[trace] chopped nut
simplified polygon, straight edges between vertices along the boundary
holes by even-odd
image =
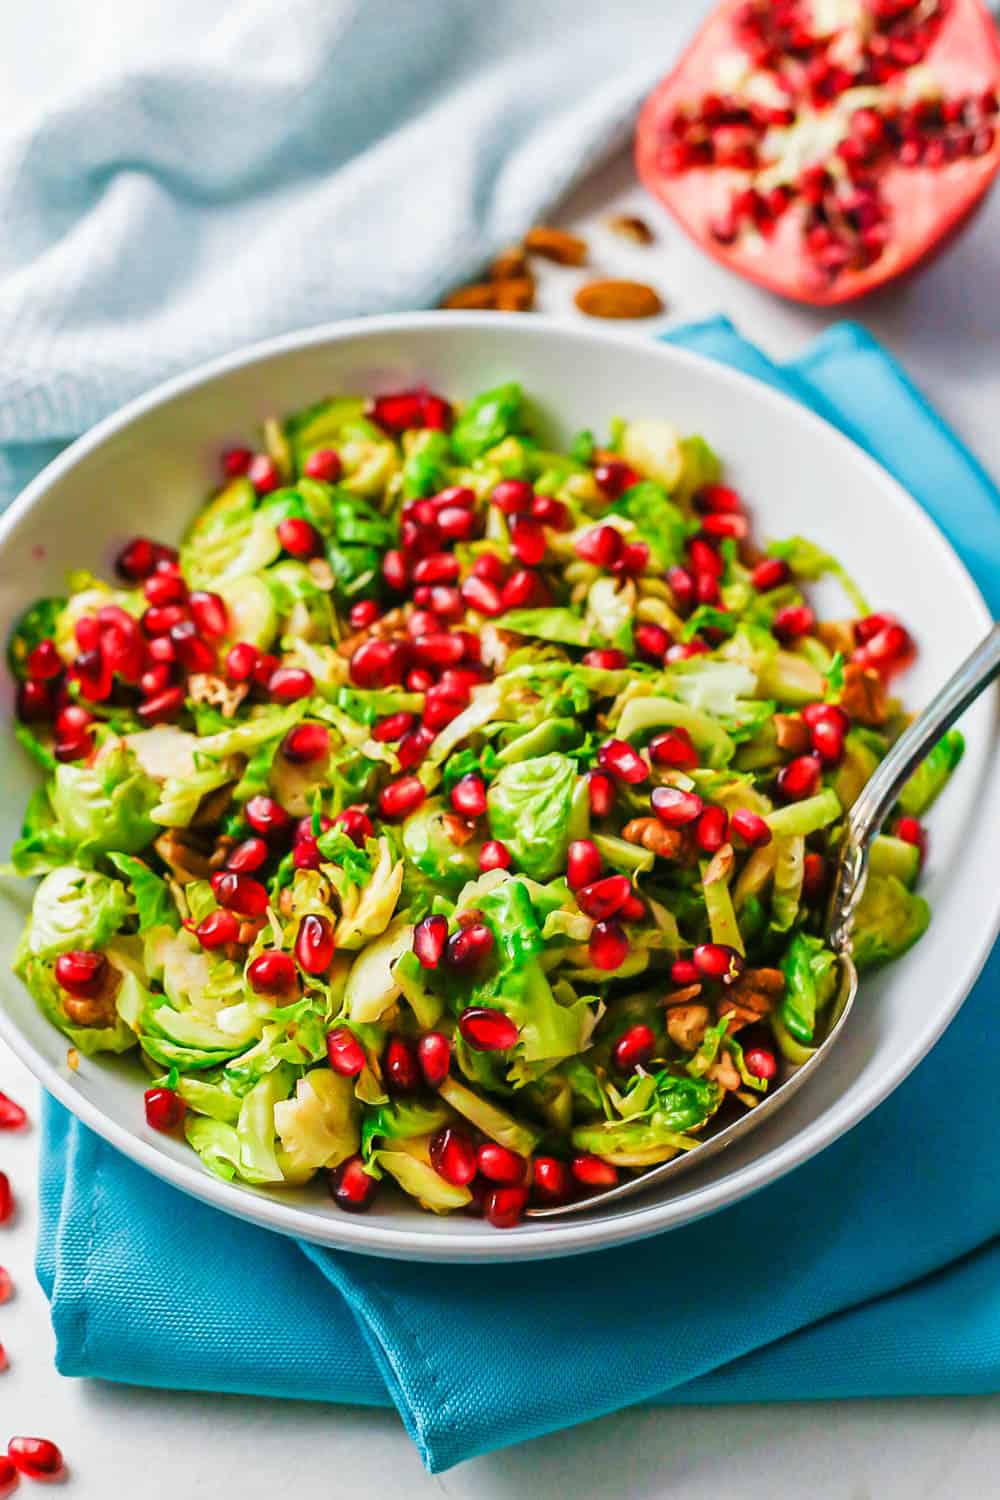
[[[195,880],[208,880],[213,873],[209,854],[191,846],[183,839],[180,830],[168,829],[155,840],[154,847],[179,884],[183,885]]]
[[[728,1051],[722,1050],[707,1074],[708,1079],[718,1084],[727,1091],[734,1091],[740,1088],[742,1081],[734,1062]]]
[[[441,305],[444,309],[457,310],[484,310],[493,309],[496,305],[496,287],[488,282],[469,284],[456,288],[445,297]]]
[[[286,886],[281,889],[278,899],[278,910],[281,915],[287,917],[292,915],[293,909],[293,894],[291,886]]]
[[[231,835],[219,835],[214,848],[209,857],[209,864],[213,870],[218,870],[224,867],[230,851],[236,844],[237,840]]]
[[[574,298],[577,308],[588,316],[606,319],[638,319],[658,315],[663,309],[663,303],[657,292],[648,285],[632,281],[608,279],[590,282],[579,288]]]
[[[512,245],[499,253],[489,268],[489,279],[493,282],[522,279],[528,275],[528,263],[524,248],[520,245]]]
[[[338,654],[349,659],[363,643],[372,638],[391,637],[405,628],[405,614],[403,608],[397,607],[385,613],[364,629],[342,639],[337,646]]]
[[[257,918],[243,920],[240,924],[237,937],[237,943],[244,946],[251,944],[267,924],[267,918],[265,914]]]
[[[770,1008],[770,1002],[763,996],[744,995],[739,998],[746,1002],[756,1000],[763,1003],[763,1009],[759,1011],[747,1003],[739,1003],[730,999],[725,1000],[719,1008],[720,1018],[729,1017],[728,1034],[733,1035],[744,1026],[755,1024]]]
[[[212,826],[219,822],[228,809],[232,799],[233,784],[229,783],[205,794],[199,803],[189,825],[193,830]]]
[[[326,591],[332,591],[335,581],[333,571],[328,561],[324,558],[317,557],[309,560],[306,565],[308,573],[317,587]]]
[[[536,283],[533,277],[528,276],[520,278],[513,278],[497,283],[495,290],[495,306],[498,311],[530,311],[534,305]]]
[[[234,717],[239,706],[249,692],[249,683],[230,684],[214,674],[203,673],[191,675],[188,679],[188,695],[195,701],[219,707],[224,717],[229,718]]]
[[[703,879],[703,884],[707,885],[720,881],[726,881],[732,873],[734,862],[734,851],[731,844],[725,842],[716,852],[707,866]]]
[[[117,1019],[115,999],[122,977],[121,972],[113,965],[109,964],[99,992],[91,997],[76,997],[63,992],[62,1005],[67,1017],[76,1025],[87,1027],[112,1027]]]
[[[683,847],[683,834],[678,830],[666,828],[654,817],[632,819],[623,827],[622,836],[628,842],[643,847],[660,857],[671,859],[677,858]]]
[[[667,1007],[683,1005],[697,998],[702,993],[702,984],[698,982],[678,989],[667,994],[660,1003]]]
[[[798,715],[776,713],[773,717],[776,741],[778,748],[792,755],[800,755],[808,752],[811,746],[811,737],[808,727]]]
[[[839,652],[848,657],[855,647],[855,633],[853,620],[818,621],[815,626],[815,634],[831,653]]]
[[[585,263],[587,255],[587,246],[584,240],[567,232],[551,226],[538,225],[529,230],[525,237],[524,246],[527,251],[564,265],[578,266]]]
[[[67,1051],[66,1062],[69,1069],[75,1072],[79,1070],[80,1064],[80,1055],[76,1047],[70,1047]]]
[[[607,226],[611,231],[640,245],[647,245],[653,242],[655,238],[653,231],[642,218],[632,215],[619,214],[610,216],[606,221]]]
[[[466,845],[476,836],[475,821],[448,813],[442,815],[441,822],[447,836],[452,843],[459,847]]]
[[[667,1010],[665,1019],[668,1036],[682,1050],[692,1052],[701,1044],[709,1019],[709,1008],[703,1004],[688,1004],[675,1006]]]
[[[879,674],[873,669],[864,667],[858,663],[847,663],[844,668],[844,684],[840,699],[840,705],[852,720],[873,727],[883,726],[887,718],[887,710],[885,689]]]
[[[758,991],[766,995],[782,995],[785,988],[785,977],[782,971],[776,968],[761,967],[745,969],[738,980],[736,988],[738,992],[743,988],[752,991]]]
[[[489,622],[483,625],[480,633],[481,657],[483,664],[496,670],[501,670],[511,650],[515,649],[520,639],[514,632],[503,630]]]

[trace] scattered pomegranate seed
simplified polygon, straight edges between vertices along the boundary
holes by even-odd
[[[629,949],[628,940],[619,922],[614,919],[596,922],[589,939],[588,950],[590,961],[593,966],[602,970],[611,971],[621,967],[627,957]]]
[[[536,495],[532,507],[532,516],[543,524],[560,531],[571,529],[573,523],[570,511],[564,503],[549,495]]]
[[[0,1090],[0,1131],[11,1131],[20,1129],[26,1126],[28,1117],[26,1111],[12,1099]],[[4,1300],[0,1294],[0,1303]]]
[[[696,579],[701,575],[707,575],[716,580],[721,579],[725,565],[719,553],[709,541],[702,537],[697,536],[690,539],[687,548],[692,570]]]
[[[458,1024],[461,1035],[468,1045],[477,1051],[506,1051],[514,1046],[518,1039],[518,1029],[513,1021],[501,1011],[490,1007],[469,1007],[461,1013]]]
[[[225,477],[234,478],[245,476],[253,456],[252,451],[244,447],[236,447],[225,452],[222,457],[222,469]]]
[[[309,834],[297,839],[292,852],[293,864],[296,869],[318,870],[322,863],[322,856],[315,836]]]
[[[284,667],[276,670],[269,679],[268,690],[272,699],[278,702],[290,702],[311,696],[315,688],[315,682],[311,673],[304,669],[293,667]]]
[[[246,977],[254,992],[265,994],[285,994],[295,989],[297,985],[297,977],[295,963],[291,955],[277,949],[264,951],[247,966]]]
[[[416,1051],[411,1043],[400,1037],[391,1037],[388,1043],[382,1061],[383,1072],[389,1089],[395,1093],[411,1093],[419,1087],[422,1075],[419,1066]]]
[[[894,830],[895,836],[905,842],[913,845],[919,849],[921,864],[926,857],[927,843],[927,831],[917,818],[909,815],[903,815],[898,818]]]
[[[442,1033],[433,1031],[423,1034],[417,1045],[417,1057],[424,1080],[428,1087],[436,1090],[448,1075],[451,1057],[451,1046],[449,1040]]]
[[[52,639],[46,637],[34,647],[27,657],[26,667],[30,678],[38,680],[49,680],[58,676],[62,670],[62,661]]]
[[[557,1204],[566,1200],[570,1194],[572,1184],[568,1164],[554,1157],[548,1156],[540,1156],[535,1158],[532,1164],[532,1185],[535,1198],[542,1204]]]
[[[691,741],[688,731],[681,728],[669,730],[654,737],[650,742],[648,748],[650,757],[655,764],[686,771],[698,767],[698,755]]]
[[[79,950],[74,950],[59,955],[55,960],[54,971],[55,977],[60,986],[70,994],[79,998],[91,998],[99,992],[107,974],[107,961],[103,953]]]
[[[237,917],[227,910],[220,909],[209,913],[195,928],[195,936],[202,947],[209,951],[217,950],[237,941],[241,924]]]
[[[570,1171],[575,1179],[588,1188],[609,1188],[618,1184],[618,1172],[615,1166],[594,1155],[582,1154],[574,1157],[570,1164]]]
[[[373,599],[362,599],[352,605],[349,614],[349,622],[352,628],[356,630],[366,629],[379,618],[379,607]]]
[[[339,1026],[330,1031],[326,1038],[327,1055],[332,1070],[340,1076],[349,1077],[356,1077],[362,1072],[366,1064],[366,1056],[363,1048],[347,1026]]]
[[[541,564],[547,549],[547,541],[542,523],[536,519],[529,517],[515,517],[511,527],[511,542],[514,553],[522,564],[532,567]]]
[[[671,966],[671,980],[675,986],[684,987],[699,982],[701,977],[700,971],[691,959],[676,959]]]
[[[211,879],[212,888],[219,905],[242,916],[251,918],[265,915],[268,904],[268,895],[265,887],[248,875],[231,872],[218,872]]]
[[[625,652],[612,648],[597,648],[587,652],[582,659],[583,665],[602,670],[620,670],[628,666],[628,658]]]
[[[787,581],[790,575],[788,564],[783,559],[775,558],[766,558],[756,565],[751,574],[751,581],[754,588],[760,592],[767,592],[781,585]]]
[[[729,819],[724,809],[717,806],[709,806],[704,809],[695,825],[694,834],[695,840],[701,850],[707,853],[715,853],[726,840],[728,833]]]
[[[675,565],[668,569],[666,576],[666,580],[672,592],[676,606],[683,613],[688,612],[695,603],[696,591],[694,576],[688,569]]]
[[[695,574],[695,593],[698,604],[714,606],[719,604],[720,598],[720,592],[718,580],[711,572],[703,571]]]
[[[576,900],[581,911],[596,921],[604,921],[619,912],[631,894],[631,887],[628,878],[621,874],[613,874],[576,890]]]
[[[649,622],[643,622],[636,627],[634,634],[636,653],[648,662],[660,663],[671,642],[669,634],[659,625]]]
[[[13,1283],[8,1271],[2,1266],[0,1266],[0,1304],[7,1302],[13,1294]]]
[[[56,1444],[44,1438],[16,1436],[10,1439],[7,1449],[7,1453],[18,1472],[30,1478],[43,1478],[57,1474],[63,1469],[64,1463],[62,1455]]]
[[[497,554],[490,552],[484,552],[479,555],[473,565],[472,575],[484,581],[499,586],[504,582],[507,572],[507,567]]]
[[[670,646],[665,656],[665,662],[669,665],[707,653],[710,649],[706,642],[697,636],[686,642],[678,643]]]
[[[491,502],[507,516],[529,515],[532,509],[535,496],[531,485],[525,481],[516,479],[506,479],[497,484],[490,496]]]
[[[370,1208],[377,1191],[377,1181],[364,1170],[364,1162],[359,1154],[347,1159],[329,1173],[328,1180],[331,1196],[338,1207],[347,1212],[363,1212]]]
[[[280,804],[266,794],[258,794],[248,800],[244,807],[243,814],[252,829],[264,837],[272,837],[286,832],[291,822],[290,816]]]
[[[593,471],[594,480],[607,499],[617,499],[628,489],[639,482],[640,476],[628,465],[618,460],[606,460],[595,465]]]
[[[874,637],[894,625],[898,623],[893,615],[886,613],[876,613],[871,615],[859,618],[854,625],[855,637],[859,645],[864,645]]]
[[[15,1204],[13,1195],[9,1180],[6,1174],[0,1169],[0,1225],[8,1222],[13,1216]]]
[[[231,848],[225,859],[224,869],[238,872],[251,873],[258,869],[267,861],[270,852],[267,844],[263,838],[256,836],[245,839]]]
[[[259,453],[254,455],[247,467],[246,474],[258,494],[264,494],[271,493],[280,486],[281,478],[276,466],[268,455]]]
[[[817,755],[801,755],[792,760],[780,770],[776,779],[777,791],[784,801],[796,801],[814,795],[819,788],[822,771],[822,762]]]
[[[303,472],[307,477],[334,484],[339,480],[342,470],[342,466],[339,454],[334,450],[327,448],[323,448],[314,451],[308,456],[303,467]]]
[[[380,791],[378,798],[379,814],[388,821],[401,821],[408,817],[422,805],[427,795],[426,789],[417,776],[409,775],[389,784]]]
[[[646,905],[633,890],[618,912],[619,919],[623,922],[633,924],[645,920],[648,914]]]
[[[579,557],[602,568],[610,568],[621,556],[624,546],[624,540],[620,531],[610,524],[603,524],[592,528],[581,534],[574,543],[574,549]]]
[[[844,733],[837,724],[831,720],[825,718],[819,720],[811,729],[812,748],[826,765],[835,765],[841,761],[844,751]]]
[[[261,652],[258,656],[257,662],[253,672],[253,682],[255,686],[265,689],[272,674],[280,665],[279,659],[271,653]]]
[[[302,918],[296,937],[294,948],[295,959],[302,971],[311,976],[319,976],[325,974],[333,960],[335,947],[333,925],[327,917],[319,914],[309,913]]]
[[[741,497],[735,489],[721,484],[711,484],[702,487],[694,496],[694,507],[702,514],[728,515],[741,512],[743,508]]]
[[[322,550],[322,539],[316,528],[304,518],[288,517],[277,525],[277,535],[283,549],[295,558],[305,560],[318,556]]]
[[[336,825],[342,828],[355,845],[363,848],[366,840],[372,837],[374,832],[371,820],[363,808],[355,806],[346,807],[333,821]]]
[[[350,674],[355,685],[364,688],[384,688],[394,686],[401,682],[407,665],[407,647],[402,641],[373,638],[361,644],[355,651],[350,660]]]
[[[476,1175],[478,1169],[476,1148],[470,1138],[460,1131],[452,1127],[446,1127],[435,1134],[430,1141],[428,1149],[431,1163],[438,1175],[455,1186],[466,1187]]]
[[[287,733],[282,743],[281,750],[286,759],[296,764],[306,764],[318,762],[328,758],[330,750],[329,730],[324,725],[309,723],[297,725]]]
[[[178,686],[167,688],[140,704],[137,710],[138,717],[146,724],[166,723],[176,719],[184,707],[184,690]]]
[[[761,1047],[756,1047],[748,1050],[744,1055],[744,1061],[748,1073],[759,1079],[770,1080],[777,1074],[777,1063],[774,1053],[768,1049]]]
[[[815,624],[815,617],[812,610],[807,606],[788,605],[777,609],[772,621],[772,631],[778,640],[785,644],[791,644],[810,632]]]
[[[225,659],[225,672],[229,681],[236,683],[249,681],[258,666],[260,654],[257,648],[246,642],[239,642],[230,648]]]
[[[653,1055],[656,1043],[655,1035],[650,1027],[644,1024],[637,1024],[630,1027],[616,1042],[612,1051],[612,1063],[621,1073],[631,1073],[638,1067],[646,1064]]]
[[[731,814],[730,823],[732,831],[751,847],[762,847],[770,843],[772,836],[771,829],[763,817],[747,809],[737,809]]]
[[[519,1222],[528,1197],[527,1189],[523,1187],[507,1186],[496,1188],[486,1196],[484,1206],[486,1217],[495,1228],[503,1229],[516,1227]]]
[[[382,566],[383,578],[390,589],[401,593],[407,586],[409,575],[408,566],[403,553],[397,549],[390,549],[383,555]]]
[[[588,798],[592,815],[598,818],[605,817],[611,812],[615,797],[614,783],[610,776],[601,772],[591,771],[587,777]]]
[[[183,1118],[186,1108],[185,1100],[172,1089],[163,1087],[147,1089],[144,1094],[145,1118],[150,1127],[159,1131],[167,1132],[176,1128]]]
[[[52,716],[53,702],[49,686],[45,681],[29,679],[20,683],[17,692],[17,716],[24,723],[34,723],[47,720]]]
[[[372,728],[372,738],[381,743],[391,743],[397,741],[413,727],[416,721],[412,712],[400,711],[378,721]]]
[[[480,576],[473,574],[466,578],[461,585],[460,593],[467,606],[490,618],[502,614],[505,608],[500,591],[496,584]]]
[[[705,977],[720,980],[724,983],[731,983],[738,977],[744,965],[742,957],[732,948],[724,944],[706,943],[695,948],[692,955],[693,963],[699,974]]]
[[[144,537],[136,537],[126,544],[117,555],[115,562],[116,571],[125,580],[131,582],[141,581],[151,574],[156,562],[155,544],[149,539]]]
[[[188,591],[185,582],[179,575],[173,573],[155,572],[147,578],[143,586],[143,594],[149,604],[157,606],[173,604],[182,604],[187,601]]]
[[[497,840],[488,840],[482,846],[479,857],[479,866],[481,871],[486,872],[493,869],[508,869],[513,861],[509,850],[505,844]]]
[[[581,887],[589,886],[599,879],[602,868],[602,860],[596,845],[590,840],[574,840],[570,845],[567,854],[567,882],[572,890],[579,891]]]
[[[415,926],[413,938],[413,949],[422,967],[429,969],[437,968],[443,956],[448,936],[448,919],[438,913],[425,918]]]
[[[653,810],[664,825],[670,828],[681,828],[697,821],[704,810],[704,803],[698,795],[672,786],[655,787],[651,795],[651,803]]]
[[[540,575],[529,569],[521,568],[512,573],[505,583],[501,592],[501,601],[504,610],[524,608],[540,606],[549,602],[550,594]]]
[[[450,803],[455,811],[465,817],[474,818],[481,816],[486,811],[487,803],[485,784],[480,777],[474,774],[469,774],[459,779],[452,788],[450,794]]]
[[[109,697],[113,687],[113,674],[109,664],[100,649],[91,649],[80,653],[69,669],[69,676],[76,682],[83,697],[94,703],[102,702]]]
[[[850,728],[850,720],[847,714],[840,706],[823,702],[813,702],[802,708],[801,715],[802,719],[811,729],[824,722],[829,724],[838,731],[841,736],[845,736]]]
[[[499,1184],[512,1186],[522,1184],[526,1175],[528,1164],[525,1157],[498,1143],[490,1141],[479,1146],[477,1154],[478,1171],[489,1181]]]
[[[445,950],[445,962],[447,966],[458,971],[469,971],[479,967],[493,950],[495,941],[492,929],[483,922],[473,921],[449,937]]]
[[[600,767],[618,779],[630,785],[639,784],[647,778],[649,771],[645,761],[625,740],[612,739],[599,746],[597,759]]]
[[[422,724],[404,736],[397,748],[397,756],[401,769],[410,770],[422,762],[435,738],[435,731]]]
[[[803,871],[803,896],[808,901],[814,901],[821,896],[825,888],[827,875],[825,861],[820,854],[810,851],[805,855]]]

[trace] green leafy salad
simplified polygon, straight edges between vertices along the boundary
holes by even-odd
[[[366,1210],[391,1181],[430,1212],[476,1211],[500,1228],[515,1224],[527,1205],[561,1203],[694,1148],[708,1126],[753,1108],[819,1041],[835,982],[835,959],[822,940],[824,900],[846,811],[907,720],[889,690],[914,649],[904,625],[871,609],[836,560],[800,536],[758,546],[744,505],[707,443],[656,417],[616,423],[603,444],[581,431],[564,450],[546,446],[523,390],[512,382],[455,405],[425,389],[330,400],[266,425],[261,447],[226,452],[220,482],[177,549],[137,536],[117,555],[115,583],[81,572],[22,616],[8,647],[18,686],[18,736],[43,773],[10,858],[15,874],[41,878],[13,967],[79,1058],[134,1051],[148,1071],[147,1126],[183,1136],[211,1173],[273,1188],[325,1175],[334,1205]],[[904,789],[891,833],[876,840],[854,945],[861,968],[896,958],[924,932],[930,913],[915,889],[923,854],[922,817],[961,756],[962,738],[951,732]],[[840,582],[843,617],[819,622],[802,589],[823,574]]]

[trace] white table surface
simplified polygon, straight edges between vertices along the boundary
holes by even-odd
[[[0,1335],[11,1365],[0,1377],[0,1451],[11,1433],[49,1436],[61,1445],[71,1467],[66,1500],[107,1500],[120,1494],[154,1500],[255,1500],[281,1493],[295,1499],[448,1496],[455,1500],[508,1500],[528,1494],[536,1500],[648,1500],[771,1500],[775,1497],[848,1500],[959,1500],[995,1493],[1000,1456],[1000,1398],[876,1401],[626,1413],[466,1463],[441,1477],[427,1476],[394,1413],[308,1404],[156,1392],[62,1379],[54,1370],[46,1302],[34,1280],[36,1132],[0,1138],[0,1163],[14,1183],[22,1207],[17,1224],[0,1230],[0,1259],[16,1281],[16,1297],[0,1310]],[[998,477],[1000,471],[1000,202],[998,193],[961,240],[918,281],[868,302],[854,313],[899,356],[935,404]],[[832,319],[774,299],[704,259],[632,183],[624,157],[594,177],[569,203],[559,221],[588,235],[595,270],[656,283],[668,306],[667,322],[727,312],[743,331],[778,357],[794,354]],[[542,274],[543,309],[572,316],[572,291],[584,274],[553,267]],[[657,232],[655,247],[635,248],[604,229],[610,211],[639,212]],[[37,1114],[37,1090],[28,1073],[0,1046],[0,1086]]]

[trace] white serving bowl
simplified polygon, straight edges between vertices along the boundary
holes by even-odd
[[[926,700],[989,626],[988,612],[970,577],[933,523],[886,473],[831,426],[762,384],[701,357],[644,338],[564,326],[536,317],[425,313],[349,322],[279,339],[224,358],[155,389],[80,439],[40,475],[0,522],[0,625],[5,636],[15,618],[36,596],[61,591],[67,570],[80,566],[106,572],[121,541],[137,531],[174,541],[217,478],[220,450],[234,442],[252,442],[261,419],[293,410],[332,392],[377,392],[424,382],[452,397],[466,397],[503,379],[521,380],[561,441],[582,426],[604,433],[612,417],[666,416],[684,432],[702,432],[725,460],[727,477],[744,493],[762,536],[807,535],[841,558],[877,607],[897,610],[915,632],[920,651],[903,689],[911,706]],[[226,1183],[206,1171],[187,1147],[146,1127],[141,1096],[147,1077],[135,1063],[85,1058],[76,1073],[67,1068],[67,1045],[12,976],[0,974],[0,1032],[51,1093],[122,1152],[195,1197],[265,1227],[335,1247],[385,1256],[433,1260],[526,1259],[594,1250],[683,1224],[747,1195],[808,1159],[873,1110],[922,1058],[957,1011],[988,954],[1000,913],[994,849],[1000,820],[1000,778],[990,775],[997,716],[996,696],[978,703],[963,722],[969,746],[962,766],[931,816],[931,859],[923,887],[934,909],[931,930],[903,960],[864,982],[861,997],[833,1060],[784,1110],[745,1141],[662,1190],[579,1218],[530,1222],[502,1234],[471,1218],[428,1216],[399,1197],[358,1219],[337,1211],[322,1188],[268,1192]],[[9,849],[35,776],[6,723],[0,741],[4,786],[0,842]],[[29,883],[7,881],[0,895],[0,944],[12,953],[30,900]],[[2,713],[12,718],[13,684],[3,676]]]

